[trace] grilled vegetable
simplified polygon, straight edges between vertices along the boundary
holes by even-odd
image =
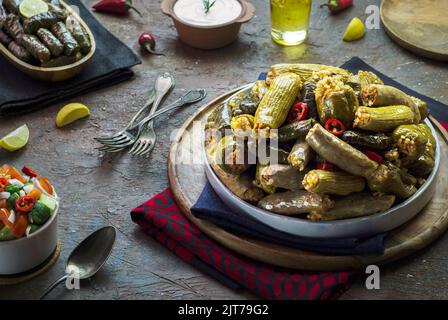
[[[289,164],[300,171],[304,171],[308,164],[312,159],[314,155],[313,149],[309,146],[304,137],[297,140],[292,149],[288,157]]]
[[[258,202],[258,206],[263,209],[273,212],[286,215],[296,215],[306,213],[313,211],[324,211],[331,207],[333,204],[328,196],[322,196],[314,193],[310,193],[306,191],[301,190],[299,191],[291,191],[269,195]]]
[[[343,170],[356,176],[367,177],[378,167],[378,164],[367,157],[366,155],[335,136],[326,130],[321,125],[316,124],[309,132],[306,138],[307,142],[317,154],[329,162],[335,165]]]
[[[427,137],[421,131],[419,125],[403,125],[396,128],[393,132],[391,136],[395,143],[402,158],[400,159],[403,165],[407,166],[422,156],[426,148],[426,145],[428,141]]]
[[[47,62],[49,61],[51,57],[51,53],[47,47],[39,41],[39,40],[36,36],[27,34],[24,34],[21,39],[21,43],[34,58],[42,63]]]
[[[262,170],[267,166],[258,163],[256,167],[256,171],[255,180],[254,182],[256,186],[260,188],[265,192],[269,194],[271,194],[275,193],[277,188],[271,183],[267,183],[270,181],[262,179],[261,174]]]
[[[409,107],[402,105],[397,105],[395,106],[390,106],[374,108],[364,107],[359,107],[357,111],[354,123],[354,127],[357,127],[361,129],[379,132],[390,132],[400,125],[413,124],[414,114]]]
[[[4,45],[6,48],[12,40],[13,39],[9,37],[6,33],[1,30],[0,31],[0,43]]]
[[[3,0],[3,5],[7,10],[8,12],[16,15],[19,14],[19,7],[22,0]]]
[[[212,112],[208,117],[206,125],[205,124],[206,129],[213,129],[219,130],[223,135],[227,129],[231,129],[231,127],[232,111],[230,107],[227,103],[224,103],[220,105],[214,110]]]
[[[234,135],[238,137],[248,137],[252,134],[253,130],[254,122],[254,117],[251,115],[247,114],[244,114],[233,117],[231,121],[231,128]]]
[[[419,177],[426,177],[432,170],[435,164],[435,152],[436,142],[434,136],[433,136],[430,128],[425,124],[419,124],[418,126],[422,134],[427,138],[427,142],[425,146],[425,150],[422,156],[421,156],[412,164],[409,167],[412,173]]]
[[[244,92],[241,92],[232,97],[229,101],[229,105],[232,111],[232,114],[234,117],[239,115],[246,114],[254,115],[257,109],[260,100],[257,95],[252,94],[248,94]]]
[[[300,172],[295,168],[288,165],[280,164],[273,164],[266,166],[262,166],[260,173],[260,181],[266,186],[270,187],[281,188],[289,190],[298,190],[303,189],[302,181],[305,175],[305,172]]]
[[[66,21],[66,24],[67,28],[74,38],[78,43],[80,47],[81,53],[86,54],[90,52],[92,45],[91,46],[91,41],[89,36],[85,30],[74,16],[69,16]]]
[[[34,16],[28,19],[24,20],[23,26],[26,33],[33,34],[34,34],[41,28],[49,29],[63,19],[57,14],[53,12],[46,12]]]
[[[417,190],[412,184],[407,184],[402,180],[401,173],[400,169],[391,163],[387,162],[385,164],[381,165],[369,176],[367,178],[368,185],[371,190],[384,193],[396,194],[395,195],[400,198],[407,198],[413,195]]]
[[[343,172],[332,172],[324,170],[311,170],[304,178],[303,183],[304,187],[307,191],[316,193],[337,195],[344,196],[357,192],[363,191],[366,185],[365,181],[363,178]]]
[[[355,116],[355,112],[359,105],[358,103],[358,99],[354,91],[350,86],[345,84],[339,77],[326,77],[317,83],[317,84],[315,93],[318,113],[321,124],[325,124],[328,119],[337,119],[343,123],[346,128],[351,128]]]
[[[309,119],[297,122],[296,122],[283,126],[278,129],[278,141],[283,142],[294,141],[301,137],[305,137],[309,131],[317,122],[313,119]]]
[[[429,109],[427,103],[416,97],[410,96],[410,97],[416,105],[418,108],[420,114],[421,120],[422,122],[429,114]]]
[[[13,14],[9,14],[6,18],[4,22],[4,26],[3,27],[5,31],[12,39],[18,43],[20,43],[21,38],[24,33],[24,30],[20,22],[19,17]]]
[[[293,102],[300,90],[302,84],[300,78],[296,74],[290,73],[286,73],[275,78],[270,87],[269,90],[263,98],[260,103],[255,114],[255,130],[263,129],[267,129],[267,133],[269,133],[270,129],[278,129],[285,121],[291,106]]]
[[[82,59],[83,57],[81,53],[79,53],[73,56],[60,56],[56,58],[54,58],[48,61],[49,62],[42,63],[41,67],[50,68],[57,67],[69,65],[78,61]]]
[[[266,82],[269,86],[276,77],[285,73],[296,73],[304,83],[307,80],[312,76],[314,72],[319,71],[325,71],[330,73],[344,76],[348,77],[350,74],[347,70],[336,67],[318,64],[278,64],[271,66],[267,75]]]
[[[215,156],[215,162],[226,172],[233,174],[240,174],[248,169],[250,166],[248,163],[248,152],[247,147],[243,140],[231,135],[222,138],[218,144]]]
[[[25,48],[18,44],[14,41],[11,41],[8,46],[8,50],[15,56],[19,59],[25,62],[29,62],[31,59],[32,58],[30,54]]]
[[[395,196],[391,195],[377,195],[377,196],[367,193],[356,193],[336,200],[333,208],[323,212],[312,212],[307,218],[314,221],[325,221],[345,219],[366,216],[383,212],[391,208],[395,201]]]
[[[77,54],[79,52],[80,48],[79,44],[77,42],[72,35],[68,30],[63,22],[58,22],[51,27],[51,30],[53,33],[59,40],[63,45],[64,43],[64,54],[68,56],[72,56]]]
[[[308,112],[308,117],[317,120],[318,115],[317,112],[317,106],[315,98],[316,83],[312,81],[308,81],[304,83],[302,91],[303,102],[307,104]]]
[[[341,137],[342,140],[354,146],[363,147],[381,150],[387,149],[391,145],[391,140],[389,136],[383,133],[369,133],[357,131],[345,131]]]
[[[43,44],[49,49],[51,53],[54,57],[58,57],[63,53],[64,49],[64,45],[47,29],[42,28],[37,31],[37,35]]]
[[[421,120],[421,116],[418,107],[415,103],[413,99],[405,93],[398,89],[394,87],[390,86],[373,84],[366,87],[362,89],[361,93],[361,97],[363,101],[366,106],[384,106],[401,105],[408,106],[414,114],[413,123],[418,124]]]

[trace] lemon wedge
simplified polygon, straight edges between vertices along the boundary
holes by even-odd
[[[20,4],[19,8],[20,14],[24,17],[29,19],[30,18],[38,14],[44,13],[49,11],[49,7],[47,3],[42,0],[23,0]]]
[[[20,149],[24,147],[28,143],[29,137],[29,130],[26,124],[22,126],[13,131],[4,137],[0,140],[0,146],[6,150],[11,151],[15,151]]]
[[[90,111],[88,107],[82,104],[78,103],[70,103],[63,107],[59,112],[56,118],[56,125],[59,127],[63,127],[77,120],[90,116]]]
[[[364,24],[359,18],[356,17],[352,19],[347,28],[345,31],[343,38],[344,41],[354,41],[360,39],[365,35],[366,31]]]

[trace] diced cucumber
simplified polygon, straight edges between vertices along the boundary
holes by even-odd
[[[29,235],[30,235],[37,231],[41,226],[40,226],[36,224],[30,224],[29,226],[30,230],[29,231]]]
[[[19,192],[22,188],[21,186],[15,185],[10,185],[6,187],[5,191],[10,193],[14,193]]]
[[[12,234],[11,229],[6,226],[4,226],[0,231],[0,241],[8,241],[16,239],[14,238],[16,237]]]
[[[9,205],[11,209],[15,209],[15,203],[18,198],[20,198],[20,197],[19,193],[13,193],[8,199],[8,201],[7,199]]]
[[[49,208],[51,212],[54,212],[56,208],[57,204],[56,200],[55,199],[44,194],[43,193],[38,201],[42,203]]]
[[[29,214],[29,218],[31,223],[39,225],[43,225],[46,221],[47,222],[50,217],[52,212],[51,211],[46,205],[39,200],[40,201],[37,201],[33,209]]]

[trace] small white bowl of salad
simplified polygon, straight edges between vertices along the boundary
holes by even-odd
[[[55,250],[57,245],[57,217],[59,201],[53,186],[47,178],[38,176],[35,170],[25,165],[20,172],[14,166],[2,165],[0,169],[0,276],[14,275],[29,271],[45,262]]]

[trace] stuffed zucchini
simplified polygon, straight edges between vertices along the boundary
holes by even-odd
[[[401,125],[411,124],[414,123],[414,114],[409,107],[402,105],[397,105],[395,106],[390,106],[373,108],[365,107],[359,107],[357,111],[354,123],[354,127],[366,130],[378,132],[389,132]]]
[[[322,194],[327,194],[345,196],[354,193],[363,191],[366,185],[365,181],[363,178],[343,172],[332,172],[324,170],[312,170],[306,174],[303,180],[303,185],[306,191]]]

